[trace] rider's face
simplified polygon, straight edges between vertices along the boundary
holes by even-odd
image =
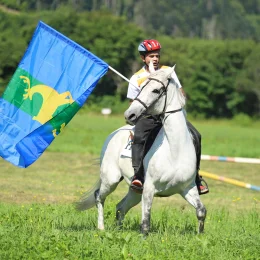
[[[141,57],[143,61],[147,66],[148,68],[151,60],[153,64],[155,70],[158,69],[160,60],[160,52],[159,50],[157,51],[150,52],[144,56],[141,56]]]

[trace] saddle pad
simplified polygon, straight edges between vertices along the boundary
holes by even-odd
[[[131,131],[129,131],[129,135],[126,145],[125,145],[123,150],[121,152],[120,157],[123,157],[132,158],[132,145],[134,133],[131,129]]]

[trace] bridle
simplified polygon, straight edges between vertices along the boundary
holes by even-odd
[[[165,99],[164,107],[160,116],[165,116],[165,114],[169,114],[164,120],[165,121],[170,114],[174,113],[181,111],[182,111],[182,108],[181,108],[174,110],[168,111],[164,111],[166,110],[167,98],[167,91],[171,78],[168,78],[167,84],[165,87],[165,84],[161,81],[155,78],[148,78],[148,80],[144,86],[142,88],[138,95],[134,100],[138,101],[139,103],[143,105],[146,110],[148,109],[148,106],[141,100],[138,97],[141,93],[144,88],[151,82],[149,81],[155,81],[161,84],[162,86],[159,91],[158,96],[150,106],[156,102],[158,100],[164,95],[166,96]]]

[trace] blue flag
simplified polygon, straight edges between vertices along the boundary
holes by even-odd
[[[6,89],[0,101],[0,156],[6,160],[17,166],[25,168],[37,160],[44,151],[82,106],[95,87],[100,78],[106,73],[109,65],[79,45],[44,23],[40,21],[26,51]]]

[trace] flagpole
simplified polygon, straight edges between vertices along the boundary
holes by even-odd
[[[130,81],[129,79],[128,79],[116,70],[110,66],[109,67],[110,71],[111,70],[121,77],[129,83],[133,85]]]

